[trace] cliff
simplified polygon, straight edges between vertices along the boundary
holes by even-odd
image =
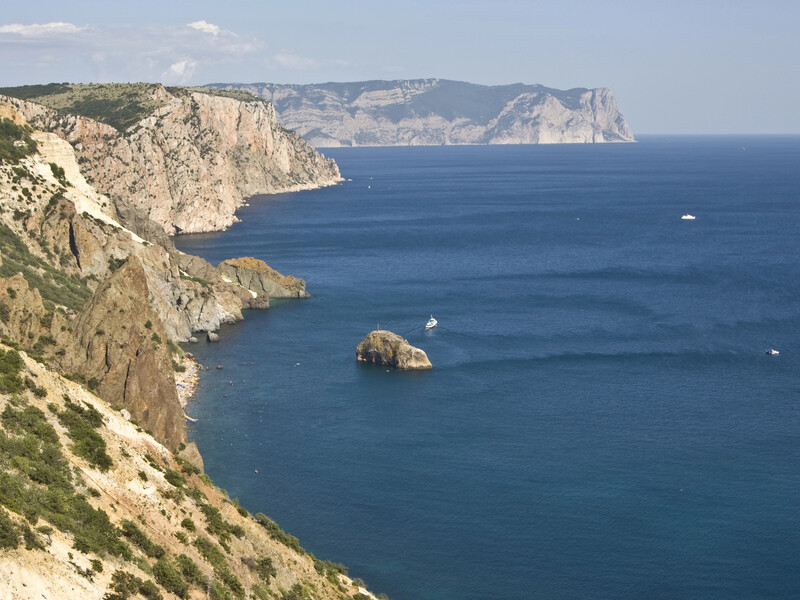
[[[241,319],[242,297],[253,297],[243,286],[225,280],[207,261],[178,252],[144,209],[128,204],[121,210],[82,176],[89,160],[53,132],[33,131],[12,104],[0,105],[0,366],[0,598],[75,598],[114,600],[131,597],[166,598],[366,600],[375,597],[347,577],[345,567],[315,558],[264,514],[251,515],[205,477],[196,447],[188,445],[173,370],[180,367],[181,353],[175,342],[200,329],[216,329],[222,321]],[[55,115],[87,130],[108,126],[73,116]]]
[[[222,230],[236,221],[235,211],[247,196],[311,189],[337,183],[341,178],[336,164],[320,155],[296,134],[280,125],[272,104],[248,95],[218,95],[207,89],[165,88],[159,85],[129,84],[34,86],[1,89],[6,95],[0,99],[13,104],[28,122],[38,129],[55,133],[73,145],[86,180],[101,193],[111,198],[122,214],[136,208],[170,234]]]
[[[290,276],[285,276],[271,268],[263,261],[250,257],[244,257],[235,259],[229,259],[222,262],[217,266],[217,270],[223,278],[236,283],[249,290],[254,294],[254,300],[264,297],[281,299],[310,297],[305,288],[305,280]]]
[[[191,598],[278,600],[375,600],[374,596],[347,576],[344,566],[318,559],[302,549],[297,539],[281,530],[270,518],[258,512],[254,517],[197,469],[158,442],[133,421],[74,382],[64,379],[43,365],[0,343],[0,583],[0,599],[80,598],[86,600],[113,600],[132,597],[158,599]]]
[[[440,79],[409,80],[289,85],[266,83],[244,84],[209,84],[216,89],[247,91],[272,102],[282,123],[299,133],[314,147],[477,144],[594,143],[633,141],[633,136],[610,90],[577,88],[564,91],[537,85],[486,86]]]

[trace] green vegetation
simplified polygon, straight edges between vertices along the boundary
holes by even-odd
[[[24,366],[24,362],[18,352],[12,349],[4,351],[0,347],[0,393],[6,394],[13,393],[20,393],[24,388],[24,381],[20,378],[19,373]]]
[[[132,557],[130,547],[119,538],[119,532],[111,523],[106,513],[91,506],[82,495],[78,494],[72,482],[72,472],[65,457],[56,431],[48,422],[43,412],[18,397],[7,405],[0,417],[3,428],[0,432],[0,504],[21,515],[34,526],[41,517],[58,529],[73,535],[75,549],[85,553],[93,552],[101,556],[109,554],[127,559]]]
[[[205,578],[197,565],[191,558],[184,554],[180,554],[176,559],[177,568],[187,583],[191,585],[196,585],[200,587],[205,586]]]
[[[38,289],[43,299],[76,311],[80,310],[91,295],[91,292],[84,282],[75,277],[71,277],[31,254],[26,245],[19,236],[4,224],[0,224],[0,253],[3,259],[0,269],[0,277],[7,278],[20,272],[31,287]]]
[[[4,510],[0,509],[0,549],[15,549],[18,545],[18,538],[19,534],[16,527],[13,522],[8,516]]]
[[[153,566],[153,574],[157,583],[162,586],[165,590],[174,594],[182,598],[186,598],[188,594],[188,586],[184,581],[182,575],[171,563],[168,559],[161,557]]]
[[[269,557],[262,557],[256,561],[255,572],[264,582],[268,583],[270,579],[277,576],[277,571],[272,561]]]
[[[302,554],[306,554],[305,550],[300,546],[299,541],[296,537],[286,533],[279,527],[277,523],[262,513],[257,513],[255,516],[256,521],[265,528],[271,537],[288,547]]]
[[[157,84],[135,83],[137,84],[51,84],[47,86],[26,86],[7,88],[0,88],[0,93],[17,98],[21,98],[44,105],[61,113],[72,114],[88,117],[107,124],[122,132],[153,113],[157,109],[164,105],[164,101],[154,99],[154,92],[159,88]]]
[[[31,138],[32,128],[27,125],[18,125],[8,118],[3,118],[0,122],[0,163],[16,164],[24,157],[35,153],[37,149],[37,143]]]
[[[158,589],[152,581],[145,581],[125,571],[118,570],[113,573],[111,588],[114,592],[109,592],[104,596],[104,600],[125,600],[138,593],[150,600],[160,600],[163,598]]]
[[[135,545],[141,549],[148,557],[155,558],[162,558],[166,552],[163,547],[152,542],[142,530],[134,523],[128,520],[124,520],[120,523],[122,534],[126,537]]]
[[[63,187],[67,187],[70,185],[66,178],[65,172],[63,168],[56,164],[51,162],[49,165],[54,176],[57,180]]]
[[[263,101],[257,96],[249,92],[242,90],[225,90],[214,88],[194,86],[185,88],[171,87],[166,88],[173,94],[178,95],[187,91],[196,92],[212,96],[226,97],[244,102]]]
[[[106,451],[106,442],[96,430],[102,425],[102,415],[93,407],[89,406],[83,407],[67,400],[65,404],[65,410],[58,414],[59,421],[68,431],[68,435],[74,442],[72,450],[77,456],[81,456],[102,471],[107,471],[113,464],[112,460]]]

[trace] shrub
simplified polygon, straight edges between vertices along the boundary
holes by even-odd
[[[205,584],[205,578],[197,565],[191,558],[184,554],[180,554],[176,559],[177,567],[186,582],[193,585],[202,586]]]
[[[270,578],[276,577],[277,573],[276,569],[272,561],[269,557],[262,557],[257,560],[255,570],[256,574],[266,583],[269,583]]]
[[[19,375],[20,370],[24,367],[24,362],[19,354],[16,350],[12,350],[4,351],[0,348],[0,392],[5,394],[22,392],[24,388],[24,384]]]
[[[165,552],[163,547],[152,542],[142,530],[134,523],[128,520],[122,520],[121,525],[122,534],[128,538],[145,553],[148,557],[155,558],[162,558]]]
[[[172,566],[168,560],[164,558],[160,558],[153,566],[153,574],[157,583],[161,585],[165,590],[174,594],[182,598],[186,598],[188,593],[188,585],[184,582],[181,574]]]
[[[183,528],[189,531],[193,532],[197,529],[192,519],[188,517],[186,517],[180,523]]]
[[[18,538],[19,534],[16,527],[13,522],[8,516],[4,510],[0,509],[0,549],[15,549],[18,545]]]
[[[102,417],[98,411],[92,407],[82,407],[68,400],[65,404],[65,410],[57,414],[59,421],[68,431],[68,435],[73,441],[73,453],[84,458],[102,471],[107,471],[114,463],[106,451],[106,443],[100,434],[95,431],[102,423]]]

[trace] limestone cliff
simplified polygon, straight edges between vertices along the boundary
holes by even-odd
[[[272,102],[284,124],[299,133],[314,147],[416,145],[585,143],[633,141],[633,136],[610,90],[604,88],[560,90],[534,85],[485,86],[439,79],[379,81],[293,85],[264,83],[248,84],[210,84],[212,88],[247,91]]]
[[[409,342],[400,336],[390,331],[384,330],[373,330],[361,341],[356,350],[357,361],[375,363],[395,367],[402,370],[425,370],[432,369],[432,365],[424,351],[409,344]]]
[[[246,100],[210,94],[210,90],[198,91],[156,86],[66,86],[70,91],[33,97],[34,102],[8,97],[0,98],[15,105],[25,118],[37,128],[56,133],[74,146],[83,172],[89,182],[114,202],[122,212],[137,208],[170,234],[209,231],[225,229],[235,221],[235,211],[247,196],[310,189],[333,184],[341,180],[336,164],[317,153],[299,136],[280,125],[272,105],[255,97]],[[95,102],[116,108],[131,94],[135,94],[136,106],[147,106],[133,126],[107,118],[119,128],[78,114],[65,114],[64,110],[83,110],[87,104],[74,101],[65,108],[54,110],[64,98],[87,92]],[[119,96],[97,99],[94,95],[110,93],[108,87]]]
[[[267,302],[269,298],[285,299],[290,298],[307,298],[311,296],[306,292],[304,280],[291,276],[285,276],[271,268],[263,261],[250,257],[225,260],[218,265],[217,269],[221,276],[227,280],[238,284],[252,292],[255,301],[266,296]]]

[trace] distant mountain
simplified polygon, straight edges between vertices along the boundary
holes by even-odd
[[[272,102],[283,125],[297,132],[314,147],[420,145],[579,143],[622,142],[635,140],[610,90],[604,88],[559,90],[537,85],[514,84],[499,86],[489,86],[439,79],[406,80],[292,85],[264,83],[244,84],[215,83],[208,86],[216,89],[245,91]]]

